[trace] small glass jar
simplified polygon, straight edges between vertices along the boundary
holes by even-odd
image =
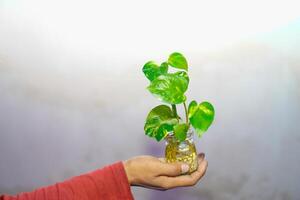
[[[187,173],[191,173],[197,170],[198,166],[198,161],[196,148],[194,142],[192,138],[193,134],[193,130],[189,129],[187,133],[187,137],[184,141],[180,142],[177,140],[172,132],[168,134],[165,140],[166,140],[166,144],[165,153],[166,162],[170,163],[177,162],[183,162],[188,164],[189,166],[189,172]]]

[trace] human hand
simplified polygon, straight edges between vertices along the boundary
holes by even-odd
[[[194,172],[190,174],[186,174],[189,169],[189,165],[182,163],[166,163],[163,159],[150,156],[141,156],[132,158],[123,162],[124,166],[127,176],[130,185],[141,186],[161,190],[165,190],[177,187],[192,186],[194,185],[202,178],[206,171],[208,163],[204,158],[206,156],[202,153],[198,155],[198,169]]]

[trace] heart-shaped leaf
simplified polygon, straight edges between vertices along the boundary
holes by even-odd
[[[173,130],[173,126],[177,124],[178,120],[174,117],[170,107],[166,105],[159,105],[151,110],[148,115],[146,121],[144,128],[146,134],[150,137],[155,137],[157,141],[159,141],[163,139],[167,134],[169,132]]]
[[[209,128],[212,123],[214,119],[214,109],[212,105],[208,102],[203,102],[199,104],[196,109],[190,117],[189,117],[191,125],[194,127],[199,137],[201,137],[205,131]]]
[[[183,123],[185,124],[178,124],[174,126],[174,134],[176,139],[180,141],[184,141],[186,139],[188,128],[189,128],[187,124]]]
[[[197,109],[198,106],[196,101],[194,100],[191,102],[190,103],[188,107],[188,116],[190,119],[191,115],[192,117],[193,115]]]
[[[151,82],[147,89],[155,96],[160,100],[171,104],[178,104],[183,102],[186,100],[186,96],[184,94],[188,87],[189,82],[189,78],[186,72],[183,71],[161,75]]]
[[[170,65],[175,68],[182,69],[186,70],[187,72],[188,68],[188,64],[186,59],[181,53],[175,52],[173,53],[169,56],[168,61],[169,65]]]
[[[159,76],[163,74],[166,74],[168,70],[168,63],[165,62],[160,65],[162,66],[158,66],[154,61],[148,61],[143,67],[143,69],[142,69],[146,77],[151,81],[152,81]]]

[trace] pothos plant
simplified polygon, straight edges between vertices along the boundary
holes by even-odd
[[[171,131],[178,141],[184,141],[187,136],[187,132],[191,125],[194,129],[200,138],[206,130],[210,127],[214,119],[214,107],[207,101],[198,104],[195,100],[190,102],[187,109],[187,97],[184,95],[188,88],[189,83],[188,68],[188,64],[186,58],[181,53],[175,52],[169,56],[168,60],[159,65],[152,61],[147,62],[143,67],[143,71],[145,75],[150,82],[150,84],[147,88],[153,95],[166,104],[155,106],[149,113],[146,119],[145,126],[144,125],[145,134],[159,141],[166,137]],[[182,103],[185,113],[185,120],[180,120],[182,119],[177,112],[177,106]],[[176,72],[168,72],[169,67],[173,67]]]

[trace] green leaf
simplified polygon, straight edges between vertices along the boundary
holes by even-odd
[[[191,125],[194,127],[199,137],[201,137],[205,131],[209,128],[212,123],[214,119],[214,109],[212,105],[208,102],[201,102],[203,103],[199,104],[193,114],[190,117],[189,116]]]
[[[165,105],[159,105],[151,110],[148,115],[146,119],[146,122],[144,128],[146,136],[147,135],[150,137],[155,137],[157,141],[159,141],[163,139],[167,134],[169,132],[173,130],[173,126],[177,124],[178,123],[177,119],[173,117],[173,114],[169,106]]]
[[[192,117],[193,115],[197,109],[197,103],[194,99],[192,102],[191,101],[188,107],[188,116],[190,119],[191,115]]]
[[[163,62],[163,64],[162,62],[160,67],[164,69],[165,73],[167,73],[168,67],[169,66],[167,62]]]
[[[186,96],[184,94],[186,91],[188,87],[189,82],[189,78],[186,72],[183,71],[161,75],[151,82],[151,83],[147,88],[150,92],[160,100],[171,104],[178,104],[183,102],[186,100]]]
[[[183,123],[185,124],[178,124],[174,126],[174,132],[175,138],[179,140],[180,141],[184,141],[186,139],[188,128],[189,128],[187,124]]]
[[[187,70],[185,71],[188,71],[188,64],[186,59],[181,53],[175,52],[173,53],[169,56],[168,61],[169,65],[170,65],[175,68]]]
[[[168,64],[165,62],[160,65],[162,66],[158,66],[154,61],[148,61],[143,67],[143,69],[142,69],[146,77],[151,81],[152,81],[159,76],[163,74],[166,74],[168,70]]]

